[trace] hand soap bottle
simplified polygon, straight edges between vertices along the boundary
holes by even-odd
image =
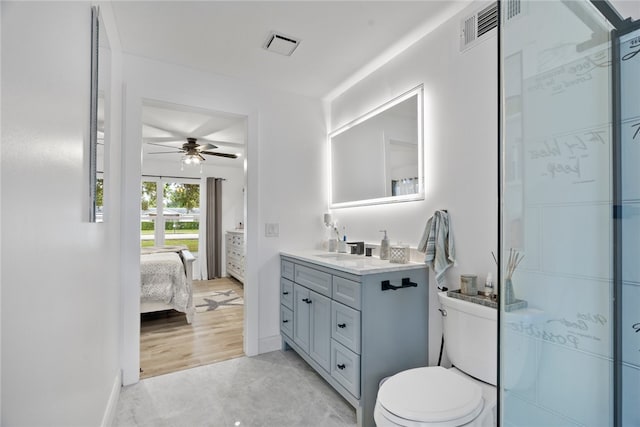
[[[387,236],[387,231],[385,230],[381,230],[379,231],[384,232],[384,236],[381,242],[380,249],[380,256],[379,256],[381,260],[388,260],[389,258],[389,240]]]

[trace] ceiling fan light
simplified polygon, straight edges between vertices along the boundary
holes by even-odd
[[[182,157],[181,161],[183,165],[197,165],[201,163],[201,160],[197,154],[186,154]]]

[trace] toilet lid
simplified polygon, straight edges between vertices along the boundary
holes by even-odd
[[[379,389],[378,396],[378,402],[385,410],[398,417],[418,422],[433,423],[450,423],[454,425],[460,425],[473,419],[482,410],[483,404],[481,387],[473,382],[461,376],[441,367],[422,367],[401,372],[386,380]]]

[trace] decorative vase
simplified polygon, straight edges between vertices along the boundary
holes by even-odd
[[[511,304],[515,302],[516,300],[513,287],[512,280],[510,279],[505,279],[504,286],[504,298],[503,300],[505,305]]]

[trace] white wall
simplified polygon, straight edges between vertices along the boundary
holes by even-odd
[[[496,277],[496,269],[491,254],[497,248],[497,164],[498,150],[497,123],[497,48],[495,29],[482,43],[463,53],[459,51],[459,19],[479,7],[473,4],[468,8],[330,102],[331,114],[331,129],[336,129],[377,106],[419,85],[424,84],[425,185],[426,196],[424,201],[385,205],[338,209],[332,211],[340,226],[346,225],[348,239],[379,243],[382,236],[378,230],[387,229],[392,244],[400,241],[416,248],[427,220],[438,209],[448,209],[451,218],[457,255],[457,265],[446,272],[446,286],[455,289],[459,288],[459,274],[477,274],[481,284],[489,271]],[[431,272],[429,344],[430,363],[436,363],[440,346],[441,324],[434,276]],[[369,174],[384,173],[373,169]]]
[[[2,2],[2,237],[2,425],[99,425],[107,422],[119,391],[119,325],[120,321],[118,275],[119,223],[117,215],[110,215],[108,223],[92,224],[86,221],[88,208],[87,149],[89,130],[90,35],[91,14],[89,2],[54,3]],[[110,153],[114,180],[105,197],[112,213],[119,211],[119,152],[117,139]]]
[[[247,218],[246,222],[247,258],[245,292],[245,351],[251,355],[279,348],[279,250],[307,248],[318,243],[324,231],[322,216],[326,205],[327,193],[325,164],[326,152],[324,144],[326,132],[321,101],[253,86],[243,82],[186,68],[133,56],[125,55],[124,77],[126,86],[125,119],[123,221],[122,227],[123,303],[125,313],[123,359],[123,376],[125,384],[137,381],[139,358],[139,307],[139,253],[138,249],[141,116],[142,100],[149,99],[215,111],[248,116],[247,172],[246,176]],[[264,238],[265,223],[279,223],[279,238]]]

